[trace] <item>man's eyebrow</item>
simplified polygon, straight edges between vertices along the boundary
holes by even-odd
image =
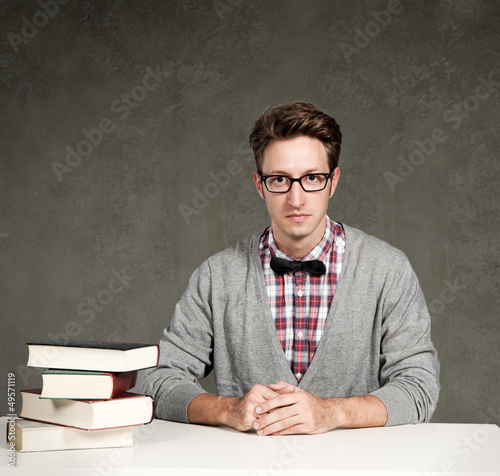
[[[320,168],[314,168],[306,170],[300,176],[317,173],[329,173],[327,172],[322,172]],[[291,176],[287,171],[279,170],[275,170],[263,175],[282,175]]]

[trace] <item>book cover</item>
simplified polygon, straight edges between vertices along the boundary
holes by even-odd
[[[153,417],[153,399],[149,396],[126,392],[110,400],[84,400],[62,399],[47,399],[39,398],[42,390],[40,389],[21,390],[22,402],[20,417],[33,420],[89,430],[122,427],[149,423]]]
[[[33,367],[56,369],[114,372],[126,372],[157,366],[159,359],[159,348],[158,344],[153,345],[149,344],[97,341],[70,341],[66,342],[52,341],[42,341],[38,342],[27,342],[29,353],[27,365]]]
[[[148,347],[152,344],[142,343],[128,343],[122,342],[100,341],[78,340],[59,341],[55,340],[49,340],[47,341],[40,341],[28,342],[27,345],[41,345],[61,347],[73,347],[94,348],[99,349],[122,350],[130,350],[138,348]]]
[[[92,400],[105,400],[114,398],[135,386],[137,379],[137,371],[113,373],[109,372],[58,370],[50,370],[42,372],[42,389],[41,398],[54,398]]]

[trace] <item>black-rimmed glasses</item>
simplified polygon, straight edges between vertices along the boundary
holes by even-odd
[[[270,175],[264,176],[259,173],[259,177],[263,181],[266,188],[270,193],[287,193],[291,188],[294,182],[299,182],[302,188],[306,192],[313,192],[325,190],[329,178],[332,176],[333,172],[330,173],[317,173],[307,174],[297,178],[292,178],[285,175]]]

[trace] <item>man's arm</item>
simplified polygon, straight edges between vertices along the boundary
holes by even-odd
[[[155,402],[155,417],[163,419],[188,423],[187,408],[191,400],[197,396],[206,392],[198,382],[212,370],[213,335],[212,320],[209,303],[210,289],[210,270],[207,260],[191,276],[188,287],[176,306],[174,315],[168,328],[164,330],[160,344],[160,358],[158,367],[146,370],[142,384],[142,392],[152,396]]]
[[[387,285],[388,290],[381,295],[380,304],[383,311],[383,318],[381,323],[380,362],[379,380],[382,387],[369,393],[370,395],[378,397],[384,404],[388,412],[387,426],[430,421],[437,404],[440,389],[439,378],[439,363],[436,350],[431,340],[431,321],[427,306],[418,279],[405,255],[399,266],[399,271]]]

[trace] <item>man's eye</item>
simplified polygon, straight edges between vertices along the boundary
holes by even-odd
[[[272,181],[274,184],[279,185],[285,184],[287,181],[286,177],[282,176],[276,176],[278,177],[274,177]]]
[[[317,181],[318,181],[319,178],[318,175],[312,174],[307,176],[307,181],[311,183]]]

